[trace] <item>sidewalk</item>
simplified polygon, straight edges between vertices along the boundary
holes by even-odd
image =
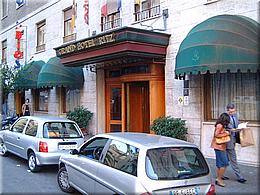
[[[239,165],[240,170],[245,179],[247,179],[246,183],[241,183],[237,182],[236,177],[230,165],[226,171],[225,176],[229,177],[231,179],[225,181],[226,186],[225,187],[221,187],[216,185],[216,194],[238,194],[255,195],[260,194],[259,183],[259,167],[247,166],[243,165]],[[214,159],[207,159],[207,161],[211,169],[213,180],[214,182],[216,177],[215,161]]]

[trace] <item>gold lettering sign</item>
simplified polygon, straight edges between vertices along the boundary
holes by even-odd
[[[114,32],[110,34],[97,37],[87,40],[83,41],[66,46],[57,50],[57,56],[60,56],[71,53],[78,51],[84,50],[92,47],[99,46],[104,44],[111,43],[116,41]]]

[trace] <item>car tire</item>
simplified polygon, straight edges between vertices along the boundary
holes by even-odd
[[[73,187],[70,186],[68,177],[68,173],[65,167],[61,167],[58,172],[57,177],[58,184],[60,188],[63,192],[70,193],[74,192],[74,191]]]
[[[4,157],[8,155],[8,152],[5,144],[4,141],[0,140],[0,156],[3,156]]]
[[[30,152],[28,156],[28,166],[31,172],[37,172],[41,169],[40,168],[37,164],[36,156],[35,156],[34,152]]]

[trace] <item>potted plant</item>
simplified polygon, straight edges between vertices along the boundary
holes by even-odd
[[[159,118],[154,120],[152,125],[151,126],[151,130],[155,132],[155,134],[160,135],[171,137],[187,141],[187,136],[186,138],[187,133],[187,129],[188,130],[185,125],[185,120],[183,120],[179,118],[175,118],[168,116],[166,117],[159,117]]]
[[[92,119],[93,115],[93,113],[86,108],[82,107],[84,106],[81,106],[74,108],[74,110],[67,113],[67,118],[74,121],[78,124],[81,129],[83,133],[84,134],[88,134],[88,132],[87,128],[91,119]]]

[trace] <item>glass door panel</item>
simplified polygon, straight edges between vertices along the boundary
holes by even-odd
[[[111,95],[110,98],[110,119],[113,120],[121,120],[121,88],[111,88],[110,95]]]
[[[108,127],[108,132],[121,132],[122,130],[122,89],[121,85],[112,84],[114,85],[108,85],[108,100],[109,100],[107,109],[108,109],[108,120],[107,123],[108,121],[107,129]]]

